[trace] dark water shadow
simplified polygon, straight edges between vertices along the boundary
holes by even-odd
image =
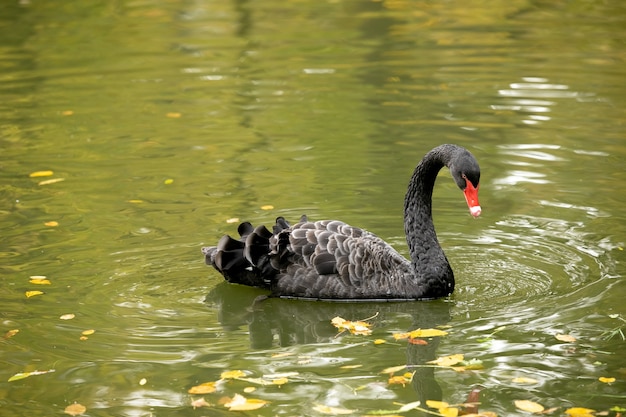
[[[273,298],[263,298],[263,292],[250,287],[222,283],[207,295],[206,302],[218,311],[218,320],[225,330],[234,330],[248,326],[251,350],[307,344],[329,342],[338,337],[338,331],[331,323],[331,319],[337,316],[350,320],[357,320],[374,317],[371,321],[376,329],[387,328],[394,331],[406,331],[444,326],[451,320],[450,310],[453,304],[444,300],[401,302],[334,302],[293,300]],[[442,390],[435,378],[435,367],[421,366],[436,358],[440,337],[426,339],[427,344],[406,343],[406,360],[407,368],[415,373],[412,379],[412,385],[420,401],[424,404],[426,400],[442,400]]]

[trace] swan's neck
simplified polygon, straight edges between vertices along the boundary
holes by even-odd
[[[454,277],[450,266],[437,238],[432,218],[432,195],[436,177],[441,168],[450,162],[450,153],[454,150],[444,145],[434,149],[426,155],[416,168],[411,178],[405,200],[404,216],[406,237],[417,283],[425,288],[424,297],[438,297],[450,295],[454,288]]]

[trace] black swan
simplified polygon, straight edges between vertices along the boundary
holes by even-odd
[[[227,235],[222,237],[217,246],[201,248],[207,264],[213,266],[230,282],[269,289],[273,296],[296,298],[343,300],[375,299],[398,300],[429,299],[448,296],[453,292],[455,283],[453,272],[436,236],[431,213],[433,188],[439,171],[445,165],[450,169],[453,179],[464,193],[471,215],[477,218],[481,212],[478,197],[480,170],[477,161],[469,151],[457,145],[447,144],[436,147],[428,152],[414,170],[405,199],[404,214],[405,231],[411,260],[407,260],[382,239],[367,231],[335,220],[310,221],[304,216],[293,227],[282,217],[277,218],[272,233],[263,224],[255,228],[248,222],[241,223],[238,228],[240,239],[236,240]]]

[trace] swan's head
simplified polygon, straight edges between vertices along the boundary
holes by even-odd
[[[470,214],[474,217],[478,217],[481,213],[481,209],[478,198],[478,193],[480,177],[480,169],[477,161],[469,151],[463,149],[464,152],[462,152],[452,160],[449,166],[451,173],[458,187],[463,191],[469,208]]]

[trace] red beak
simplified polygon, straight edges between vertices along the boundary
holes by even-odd
[[[481,208],[479,204],[478,197],[478,187],[474,187],[472,183],[466,178],[465,179],[466,183],[466,187],[464,193],[470,212],[473,217],[478,217],[481,213]]]

